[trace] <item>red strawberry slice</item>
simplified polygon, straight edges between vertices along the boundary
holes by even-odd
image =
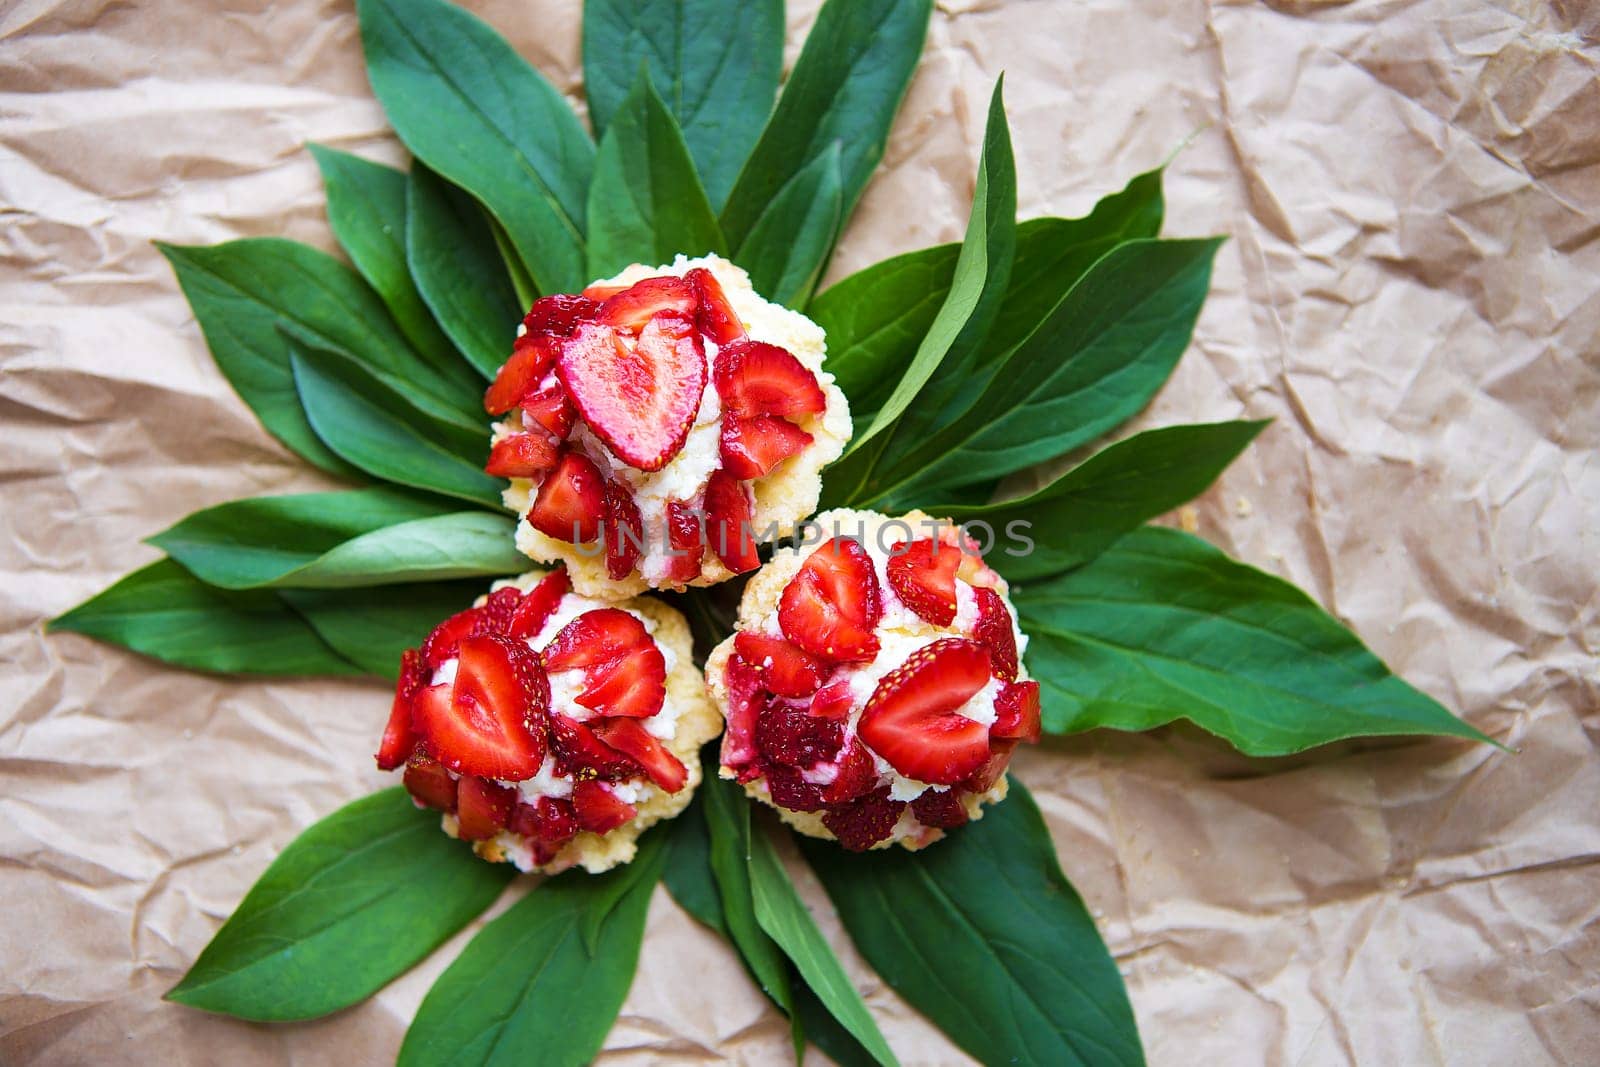
[[[541,433],[516,433],[501,438],[493,444],[485,469],[490,476],[509,478],[517,477],[528,478],[536,477],[555,466],[558,458],[557,448],[548,435]]]
[[[742,417],[730,414],[723,418],[720,433],[720,455],[723,468],[736,478],[751,479],[765,476],[784,460],[801,452],[813,442],[813,436],[784,419],[768,416]]]
[[[379,770],[391,771],[409,759],[416,747],[418,739],[412,724],[412,700],[427,678],[419,650],[407,649],[402,654],[398,680],[388,722],[384,731],[376,757]]]
[[[944,829],[951,829],[965,824],[970,819],[956,788],[941,792],[928,790],[911,802],[911,809],[916,818],[926,826]]]
[[[880,776],[876,763],[865,745],[857,738],[851,738],[838,762],[838,772],[834,780],[828,785],[824,798],[828,805],[837,805],[858,799],[878,788]]]
[[[572,620],[555,635],[541,654],[547,671],[557,671],[606,665],[639,649],[655,647],[653,641],[641,621],[632,614],[617,608],[604,608],[586,612]]]
[[[756,724],[755,735],[757,748],[768,760],[800,769],[809,769],[820,763],[828,763],[836,759],[843,744],[843,722],[836,720],[812,717],[804,709],[776,702],[762,714]]]
[[[621,609],[596,609],[576,618],[555,636],[542,654],[548,671],[583,669],[586,687],[576,698],[578,704],[607,716],[642,718],[656,715],[665,703],[665,658],[639,619]]]
[[[886,569],[888,583],[902,602],[926,621],[941,627],[950,625],[957,612],[956,577],[962,558],[961,550],[927,539],[908,543],[897,543],[892,548]]]
[[[576,415],[575,409],[558,382],[553,382],[524,398],[521,403],[524,419],[524,425],[530,432],[537,433],[543,430],[559,440],[565,440],[570,434]]]
[[[825,677],[824,664],[784,638],[742,630],[735,636],[735,647],[738,654],[759,673],[766,688],[776,695],[798,698],[808,697],[818,689]]]
[[[975,793],[983,793],[993,788],[1004,774],[1018,742],[1006,740],[992,740],[990,744],[991,753],[988,759],[961,784],[965,790]]]
[[[672,552],[666,567],[666,578],[672,583],[687,583],[700,576],[705,543],[701,522],[693,509],[681,501],[669,500],[666,505],[668,543]]]
[[[583,295],[556,294],[538,299],[534,302],[524,319],[527,335],[549,334],[559,336],[568,336],[580,322],[593,318],[601,306],[586,291]]]
[[[827,786],[806,781],[799,771],[780,765],[772,765],[767,768],[764,778],[772,802],[779,807],[790,811],[807,812],[819,811],[827,806],[826,796]]]
[[[484,407],[489,415],[500,415],[519,405],[524,398],[537,390],[541,381],[556,359],[557,349],[550,339],[541,335],[530,334],[518,339],[511,355],[502,366],[485,394]]]
[[[584,780],[575,784],[572,798],[577,822],[582,830],[603,834],[631,820],[636,814],[636,809],[613,794],[607,786],[598,781]]]
[[[457,815],[459,824],[458,835],[463,840],[486,840],[507,827],[517,796],[516,790],[473,776],[465,776],[459,781]]]
[[[560,456],[555,467],[540,485],[534,501],[526,516],[531,526],[554,539],[576,543],[590,542],[598,538],[604,511],[604,492],[605,480],[594,463],[581,453],[568,451]]]
[[[606,744],[636,760],[643,768],[649,778],[668,793],[676,793],[682,789],[687,779],[687,768],[635,719],[617,718],[596,722],[592,728],[595,735]]]
[[[881,601],[878,580],[871,561],[859,543],[846,538],[834,538],[816,548],[782,592],[778,620],[785,635],[808,652],[834,662],[866,661],[876,656],[880,644],[874,630],[881,616]]]
[[[562,845],[579,831],[572,802],[564,798],[552,797],[541,797],[534,803],[520,803],[512,812],[508,826],[512,833],[547,844]]]
[[[752,527],[753,507],[748,488],[727,472],[719,469],[710,476],[704,492],[704,506],[706,514],[706,539],[711,550],[729,570],[736,574],[754,570],[760,563]]]
[[[665,660],[660,650],[652,644],[604,667],[591,668],[584,673],[590,684],[576,698],[577,703],[603,716],[625,718],[647,718],[660,713],[665,701]]]
[[[884,676],[867,703],[857,726],[862,739],[904,776],[934,784],[955,784],[974,772],[990,754],[987,727],[956,711],[991,678],[988,652],[979,644],[965,639],[953,638],[936,641],[916,651],[907,661]]]
[[[839,719],[848,717],[855,704],[855,696],[847,680],[842,680],[823,687],[813,695],[807,713],[820,718]]]
[[[482,635],[461,641],[455,684],[429,686],[419,691],[414,702],[414,723],[430,753],[447,767],[460,773],[510,781],[524,780],[536,774],[545,755],[544,714],[548,706],[548,685],[536,657],[519,642],[493,635]]]
[[[638,470],[659,471],[681,450],[701,403],[707,374],[702,343],[689,317],[665,311],[646,323],[635,344],[614,328],[587,323],[563,344],[556,372],[580,416],[615,455]]]
[[[990,731],[991,737],[1037,743],[1041,735],[1041,714],[1040,685],[1032,680],[1008,683],[1002,687],[996,699],[997,718]]]
[[[889,798],[889,787],[883,787],[858,800],[831,810],[822,817],[823,823],[839,840],[846,849],[852,851],[866,851],[879,842],[889,838],[906,804]]]
[[[603,302],[613,296],[626,291],[629,287],[624,285],[610,284],[597,284],[586,287],[581,294],[584,298],[598,302]]]
[[[749,766],[757,757],[755,738],[756,725],[765,711],[769,701],[759,675],[742,657],[735,655],[728,658],[724,676],[728,694],[727,723],[723,738],[720,761],[722,765],[737,771]]]
[[[696,323],[699,330],[717,344],[721,345],[746,337],[743,324],[733,309],[715,275],[703,268],[695,268],[686,273],[685,279],[692,286],[697,300]]]
[[[604,495],[605,515],[602,524],[602,535],[608,577],[613,581],[618,581],[632,574],[643,551],[645,539],[643,520],[632,493],[627,486],[619,481],[606,482]]]
[[[988,649],[995,675],[1005,680],[1015,680],[1019,662],[1011,614],[1001,596],[992,589],[979,587],[974,589],[977,608],[977,618],[972,637]]]
[[[565,567],[559,567],[543,577],[521,600],[508,626],[507,635],[515,638],[532,638],[538,635],[572,587]]]
[[[597,321],[607,326],[636,332],[642,330],[651,319],[662,312],[672,312],[692,319],[697,309],[697,298],[693,286],[681,277],[661,276],[643,280],[605,299],[596,316]]]
[[[523,593],[515,585],[508,585],[492,592],[484,604],[478,609],[480,613],[479,620],[471,635],[490,634],[509,635],[511,624],[523,600]]]
[[[592,777],[608,780],[634,778],[643,773],[638,763],[599,740],[588,725],[553,711],[550,716],[552,745],[557,755],[557,772],[568,777]]]
[[[449,812],[457,808],[457,782],[438,761],[419,751],[407,762],[402,783],[415,801],[422,806]]]
[[[781,347],[763,342],[745,340],[733,342],[720,350],[716,357],[713,380],[725,408],[732,413],[743,416],[770,415],[785,417],[824,412],[827,402],[815,375],[792,354]]]
[[[482,621],[482,610],[475,608],[468,608],[451,616],[435,627],[421,647],[421,655],[424,665],[430,670],[436,669],[446,661],[455,656],[459,642],[477,631]]]

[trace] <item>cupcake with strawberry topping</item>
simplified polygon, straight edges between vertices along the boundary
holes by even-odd
[[[685,808],[700,780],[699,748],[721,728],[691,657],[692,641],[686,620],[672,608],[646,597],[612,604],[575,593],[564,568],[498,583],[488,596],[439,624],[418,648],[405,651],[390,717],[375,758],[381,770],[403,770],[403,782],[417,805],[441,810],[444,832],[470,842],[482,858],[550,874],[578,865],[595,874],[632,859],[640,832]]]
[[[485,408],[496,417],[488,474],[511,479],[503,500],[521,515],[517,546],[534,560],[565,563],[580,594],[612,599],[655,589],[714,584],[757,567],[756,541],[784,537],[818,505],[821,468],[838,457],[852,432],[847,400],[824,369],[824,332],[802,314],[767,302],[754,291],[744,271],[716,255],[692,260],[680,257],[668,267],[633,266],[577,295],[549,296],[533,303],[513,349],[485,396]]]
[[[1016,744],[1040,738],[1039,684],[1029,679],[1020,656],[1026,645],[1009,602],[1007,585],[957,526],[916,512],[897,518],[840,508],[808,522],[801,546],[782,549],[750,580],[741,599],[736,632],[713,651],[706,664],[707,687],[726,719],[720,774],[741,782],[752,797],[770,804],[798,831],[859,851],[896,844],[918,850],[982,814],[983,805],[1004,799],[1006,770]]]

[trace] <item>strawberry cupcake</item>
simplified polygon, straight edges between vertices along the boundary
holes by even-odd
[[[419,648],[404,652],[392,710],[376,758],[381,770],[404,768],[403,783],[418,805],[442,810],[444,832],[472,843],[479,857],[553,874],[577,865],[595,874],[632,859],[642,830],[683,810],[700,780],[699,750],[721,727],[691,656],[690,628],[679,612],[648,598],[607,604],[573,592],[566,571],[559,569],[498,583],[490,594],[437,626]]]
[[[510,356],[486,394],[485,407],[497,420],[487,472],[511,479],[503,500],[521,516],[517,546],[534,560],[565,563],[580,594],[612,599],[654,589],[714,584],[758,566],[757,541],[784,537],[818,505],[821,468],[839,456],[852,431],[846,398],[823,368],[824,332],[803,315],[767,302],[754,291],[743,269],[712,255],[659,267],[636,265],[575,295],[543,297],[529,311]]]
[[[833,838],[854,852],[896,844],[918,850],[972,819],[1006,794],[1005,771],[1016,744],[1040,737],[1039,685],[1029,680],[1020,655],[1026,644],[1007,598],[1007,585],[956,526],[914,512],[899,519],[841,508],[810,522],[800,548],[784,548],[750,580],[741,600],[736,633],[713,651],[706,664],[707,687],[726,719],[720,774],[741,781],[750,795],[777,808],[785,821],[811,837]]]

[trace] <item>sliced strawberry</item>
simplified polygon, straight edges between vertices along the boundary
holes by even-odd
[[[860,799],[829,811],[821,818],[824,824],[848,851],[864,851],[890,837],[906,803],[889,799],[889,787],[882,787]]]
[[[534,302],[524,319],[527,335],[549,334],[559,336],[567,336],[583,321],[593,318],[601,306],[587,291],[582,295],[556,294],[538,299]]]
[[[423,806],[448,812],[455,811],[457,803],[457,782],[440,763],[424,753],[418,752],[408,760],[403,776],[403,784],[415,801]]]
[[[765,711],[769,700],[758,673],[738,655],[729,657],[724,675],[728,696],[727,723],[723,738],[720,761],[723,766],[738,771],[750,765],[757,757],[755,738],[756,725]]]
[[[965,639],[953,638],[936,641],[916,651],[907,661],[884,676],[868,701],[857,726],[860,737],[904,776],[934,784],[955,784],[975,771],[989,757],[988,728],[956,711],[991,678],[988,652],[979,644]]]
[[[781,593],[778,619],[785,636],[807,651],[831,661],[842,662],[871,660],[880,646],[874,629],[881,616],[881,601],[878,580],[871,561],[859,543],[845,538],[832,538],[814,550]]]
[[[720,345],[744,338],[746,334],[743,324],[733,309],[715,275],[703,268],[695,268],[686,273],[685,279],[692,287],[697,299],[696,322],[698,329],[713,341]]]
[[[523,644],[491,634],[464,639],[461,643],[455,684],[429,686],[419,691],[414,702],[414,722],[429,752],[447,767],[460,773],[510,781],[524,780],[537,773],[546,752],[543,719],[549,701],[548,684],[536,658]]]
[[[1018,742],[1007,740],[992,740],[990,744],[990,756],[976,771],[961,783],[962,788],[973,793],[983,793],[993,788],[1004,774]]]
[[[656,647],[648,631],[636,616],[617,608],[604,608],[585,612],[574,619],[555,635],[543,651],[542,656],[547,671],[551,672],[607,665],[638,650]]]
[[[702,342],[688,316],[664,312],[647,322],[635,343],[607,326],[587,323],[563,344],[556,372],[578,413],[614,455],[635,468],[646,471],[661,470],[681,449],[700,406],[707,374]]]
[[[663,312],[673,312],[692,320],[697,308],[696,294],[693,286],[682,277],[660,276],[643,280],[607,298],[601,306],[596,317],[597,321],[607,326],[636,332],[642,330],[652,318]]]
[[[524,398],[537,390],[540,382],[556,359],[557,349],[550,339],[541,335],[530,334],[518,339],[510,356],[500,369],[485,394],[484,407],[489,415],[500,415],[519,405]]]
[[[536,637],[543,629],[550,616],[554,613],[571,588],[570,580],[565,567],[559,567],[544,576],[521,600],[507,628],[508,636],[522,639]]]
[[[751,479],[765,476],[784,460],[801,452],[813,442],[813,436],[784,419],[768,416],[742,417],[730,414],[723,418],[720,433],[720,457],[723,468],[736,478]]]
[[[1037,743],[1041,735],[1041,708],[1039,683],[1031,681],[1005,683],[996,699],[997,718],[990,731],[991,737]]]
[[[851,738],[838,761],[838,773],[828,786],[824,798],[829,805],[836,805],[855,800],[878,788],[880,776],[876,763],[868,749],[858,738]]]
[[[550,714],[550,729],[552,745],[557,755],[556,769],[559,774],[574,777],[590,777],[609,780],[637,777],[644,772],[637,762],[602,742],[587,725],[557,712]]]
[[[583,669],[586,687],[576,698],[576,702],[605,716],[640,718],[656,715],[665,703],[665,658],[638,618],[620,609],[599,609],[584,613],[561,630],[544,650],[543,657],[548,671]]]
[[[643,520],[632,493],[626,485],[619,481],[606,482],[604,494],[605,514],[602,524],[602,534],[608,578],[618,582],[632,574],[643,551],[645,538]]]
[[[471,635],[490,634],[509,635],[512,622],[523,600],[523,594],[515,585],[507,585],[491,593],[484,604],[478,609],[480,613],[479,620]]]
[[[589,684],[576,698],[577,703],[603,716],[634,719],[651,717],[659,713],[664,705],[666,672],[664,656],[653,643],[606,666],[591,668],[585,672]]]
[[[768,760],[800,769],[808,769],[820,763],[829,763],[836,759],[843,744],[843,722],[836,720],[812,717],[804,709],[781,703],[774,703],[759,718],[755,731],[756,747]]]
[[[596,722],[592,728],[595,735],[605,743],[637,761],[644,769],[647,776],[656,784],[669,793],[676,793],[682,789],[687,778],[687,768],[635,719],[617,718]]]
[[[623,292],[629,287],[624,285],[608,284],[597,284],[586,287],[581,294],[584,298],[598,302],[603,302],[611,297]]]
[[[590,542],[598,538],[604,511],[604,492],[605,480],[594,463],[581,453],[568,451],[561,455],[555,467],[540,485],[534,501],[527,514],[530,525],[554,539],[576,543]]]
[[[766,688],[776,695],[799,698],[810,696],[821,685],[826,673],[824,665],[794,644],[782,638],[748,631],[740,631],[735,638],[736,652],[759,673]]]
[[[459,781],[457,814],[459,823],[458,836],[464,840],[486,840],[507,827],[517,796],[516,791],[485,779],[473,776],[465,776]]]
[[[741,416],[770,415],[785,417],[824,412],[827,402],[815,375],[787,350],[772,344],[747,340],[733,342],[717,353],[713,378],[718,393],[726,410]]]
[[[636,809],[616,796],[607,786],[598,781],[584,780],[575,784],[572,798],[577,822],[581,829],[598,834],[603,834],[631,820],[636,814]]]
[[[972,637],[988,649],[995,675],[1005,680],[1015,680],[1018,668],[1018,654],[1011,614],[1000,594],[989,588],[974,588],[977,610],[977,618]]]
[[[536,861],[541,864],[549,862],[559,848],[576,835],[579,829],[571,800],[555,797],[541,797],[534,803],[519,803],[512,813],[507,827],[511,832],[527,839],[536,846],[546,846],[542,849],[536,848]]]
[[[486,473],[494,477],[511,478],[515,477],[534,478],[555,467],[558,457],[557,448],[548,435],[541,433],[516,433],[501,438],[493,444],[485,469]]]
[[[421,654],[424,665],[431,670],[436,669],[449,659],[455,656],[459,642],[474,633],[481,623],[482,613],[480,609],[468,608],[451,616],[436,626],[422,645]]]
[[[396,769],[412,755],[419,740],[412,724],[412,700],[427,678],[419,650],[407,649],[402,653],[399,673],[390,716],[382,737],[376,759],[378,769],[386,771]]]
[[[790,811],[809,812],[823,810],[827,805],[826,797],[827,785],[806,781],[799,771],[789,767],[775,764],[767,768],[764,778],[772,802],[779,807]]]
[[[951,829],[965,824],[970,819],[956,788],[940,792],[929,789],[911,802],[911,809],[916,818],[926,826],[944,829]]]
[[[848,717],[855,704],[855,695],[847,679],[823,686],[813,695],[807,713],[820,718],[839,719]]]
[[[962,558],[961,550],[927,539],[908,543],[897,543],[892,548],[886,569],[888,583],[902,602],[926,621],[941,627],[950,625],[957,612],[956,577]]]
[[[666,578],[673,583],[688,583],[701,575],[701,564],[705,549],[704,535],[699,518],[690,506],[678,500],[669,500],[666,505],[667,532],[668,542],[672,552],[666,570]]]
[[[564,440],[570,435],[576,415],[575,409],[558,382],[553,382],[524,398],[521,403],[525,428],[530,432],[536,433],[542,430],[559,440]]]
[[[737,574],[756,569],[760,562],[752,529],[753,507],[747,486],[720,468],[709,477],[704,494],[704,504],[706,515],[706,539],[711,550],[729,570]]]

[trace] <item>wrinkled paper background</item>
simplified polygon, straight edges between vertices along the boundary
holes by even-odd
[[[1600,736],[1596,560],[1600,560],[1600,79],[1600,9],[1579,0],[946,2],[883,163],[839,252],[834,278],[893,253],[960,237],[992,79],[1005,69],[1024,214],[1076,214],[1192,137],[1169,171],[1169,235],[1230,234],[1191,353],[1138,426],[1269,415],[1277,422],[1187,517],[1221,547],[1308,588],[1405,676],[1521,754],[1446,740],[1342,744],[1287,760],[1246,760],[1191,728],[1053,741],[1017,761],[1123,969],[1153,1063],[1600,1063]],[[138,541],[195,509],[243,495],[318,489],[319,478],[265,434],[216,370],[153,238],[188,244],[279,233],[333,249],[308,139],[398,163],[403,157],[367,87],[349,0],[12,0],[0,9],[0,811],[0,1062],[379,1063],[390,1059],[421,996],[466,935],[363,1006],[311,1025],[264,1027],[211,1017],[159,1001],[279,848],[313,820],[384,783],[369,759],[386,701],[370,684],[215,679],[173,670],[73,635],[43,636],[40,623],[156,556]],[[788,1034],[726,949],[658,892],[641,967],[603,1062],[781,1061]],[[472,3],[567,93],[580,92],[578,4],[545,0]],[[967,1062],[862,966],[824,906],[820,918],[906,1063]],[[817,5],[791,0],[790,60]]]

